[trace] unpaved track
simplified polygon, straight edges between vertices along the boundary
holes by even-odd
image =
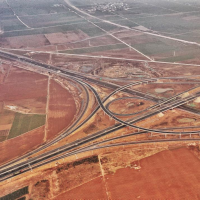
[[[128,28],[130,27],[125,26],[115,23],[114,23],[110,21],[101,19],[95,16],[89,14],[81,10],[75,6],[68,0],[64,0],[68,5],[69,6],[80,13],[81,13],[88,16],[99,20],[103,22],[117,26],[121,28],[130,29],[128,30],[133,30],[144,33],[145,34],[151,35],[154,36],[163,38],[179,42],[187,44],[190,44],[200,46],[200,43],[188,41],[187,40],[183,40],[171,37],[158,34],[145,31],[138,30],[133,28]]]

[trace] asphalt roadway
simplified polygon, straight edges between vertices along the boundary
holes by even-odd
[[[7,177],[6,179],[13,175],[13,173],[17,172],[22,169],[24,173],[25,170],[29,165],[38,167],[39,166],[48,163],[46,162],[51,162],[56,159],[60,159],[60,154],[71,150],[76,149],[82,145],[95,140],[98,138],[124,127],[129,126],[143,130],[141,127],[137,127],[132,125],[133,122],[125,122],[117,118],[110,113],[104,105],[104,103],[111,95],[102,102],[99,96],[94,88],[87,83],[88,82],[96,83],[96,84],[114,89],[115,89],[112,95],[119,91],[121,91],[140,96],[146,99],[156,102],[159,100],[151,95],[147,95],[138,91],[134,91],[126,88],[131,86],[131,84],[124,87],[119,88],[117,85],[93,79],[89,77],[68,71],[64,71],[60,70],[60,74],[70,77],[74,79],[83,85],[86,85],[94,94],[98,101],[99,105],[95,110],[90,117],[94,115],[97,110],[101,107],[104,111],[106,113],[111,117],[120,123],[109,129],[100,133],[95,134],[87,138],[87,137],[83,138],[82,140],[78,140],[72,143],[67,146],[55,150],[49,154],[36,158],[29,160],[24,163],[20,163],[16,165],[12,166],[0,171],[0,177],[2,181]],[[17,60],[41,67],[45,68],[48,70],[52,70],[56,73],[58,69],[48,65],[41,63],[22,57],[0,51],[1,56],[3,53],[3,57],[11,58],[12,59]],[[166,108],[159,109],[155,112],[151,113],[147,116],[143,116],[142,119],[136,119],[138,120],[142,120],[153,115],[181,105],[186,103],[186,102],[199,96],[199,92],[197,94],[191,97],[184,99],[178,100],[169,104]],[[153,132],[156,130],[147,129],[143,131]],[[145,82],[152,81],[153,80],[145,80],[137,84]],[[173,133],[171,132],[163,131],[163,133]],[[48,160],[52,157],[53,159]],[[26,170],[31,170],[29,168]],[[161,133],[161,130],[158,131]],[[75,152],[77,151],[79,150],[75,150]],[[190,133],[192,132],[187,132]]]

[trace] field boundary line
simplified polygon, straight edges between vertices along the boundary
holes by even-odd
[[[49,108],[50,94],[50,90],[51,78],[49,75],[48,79],[47,88],[47,94],[46,109],[46,119],[45,128],[43,141],[46,142],[47,138],[48,126],[48,114]]]

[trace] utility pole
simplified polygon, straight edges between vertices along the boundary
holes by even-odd
[[[31,173],[33,171],[31,166],[30,163],[28,163],[29,167],[31,169]]]
[[[0,59],[0,69],[3,74],[3,72],[2,61]]]
[[[132,48],[131,44],[129,44],[129,45],[129,49],[131,52]]]
[[[0,22],[0,34],[3,34],[4,32],[4,27]]]

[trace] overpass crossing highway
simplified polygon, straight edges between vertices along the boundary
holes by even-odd
[[[123,121],[117,118],[113,115],[109,111],[104,105],[104,104],[111,96],[120,91],[139,96],[154,102],[159,102],[155,105],[159,105],[161,100],[151,95],[143,93],[139,91],[128,89],[128,87],[139,84],[151,82],[154,82],[158,79],[146,79],[142,81],[135,82],[121,87],[117,85],[112,83],[108,83],[77,73],[67,70],[60,70],[59,75],[73,79],[80,83],[85,88],[89,88],[94,94],[99,104],[99,105],[84,122],[84,123],[92,117],[97,111],[100,108],[108,115],[119,123],[114,126],[102,131],[96,133],[73,142],[57,149],[50,151],[39,156],[35,157],[23,162],[20,162],[22,158],[19,159],[17,164],[16,160],[3,166],[0,171],[0,179],[4,180],[3,179],[8,176],[12,176],[13,172],[23,169],[27,168],[27,165],[35,166],[39,166],[48,163],[46,162],[51,162],[56,159],[60,159],[61,155],[70,151],[78,151],[76,149],[86,144],[112,132],[128,126],[144,131],[133,133],[136,134],[141,134],[145,132],[152,132],[170,134],[181,134],[181,132],[173,132],[164,130],[159,130],[147,129],[139,127],[132,125],[132,124],[140,121],[157,114],[168,110],[172,108],[179,107],[186,110],[182,105],[189,101],[194,99],[200,95],[198,92],[196,94],[183,99],[175,99],[175,101],[163,101],[163,107],[158,106],[153,108],[149,113],[139,118],[127,121]],[[0,51],[0,56],[19,61],[24,62],[33,66],[39,67],[43,68],[48,71],[50,70],[57,74],[58,68],[31,60],[31,59]],[[93,83],[110,88],[115,90],[103,100],[101,99],[96,91],[88,82]],[[190,132],[185,132],[184,134],[200,133],[198,131],[192,131]],[[23,157],[23,158],[27,158],[27,154]],[[70,132],[65,133],[67,136]],[[83,123],[77,127],[79,128]],[[192,112],[189,108],[188,111]],[[48,145],[53,143],[49,143]]]

